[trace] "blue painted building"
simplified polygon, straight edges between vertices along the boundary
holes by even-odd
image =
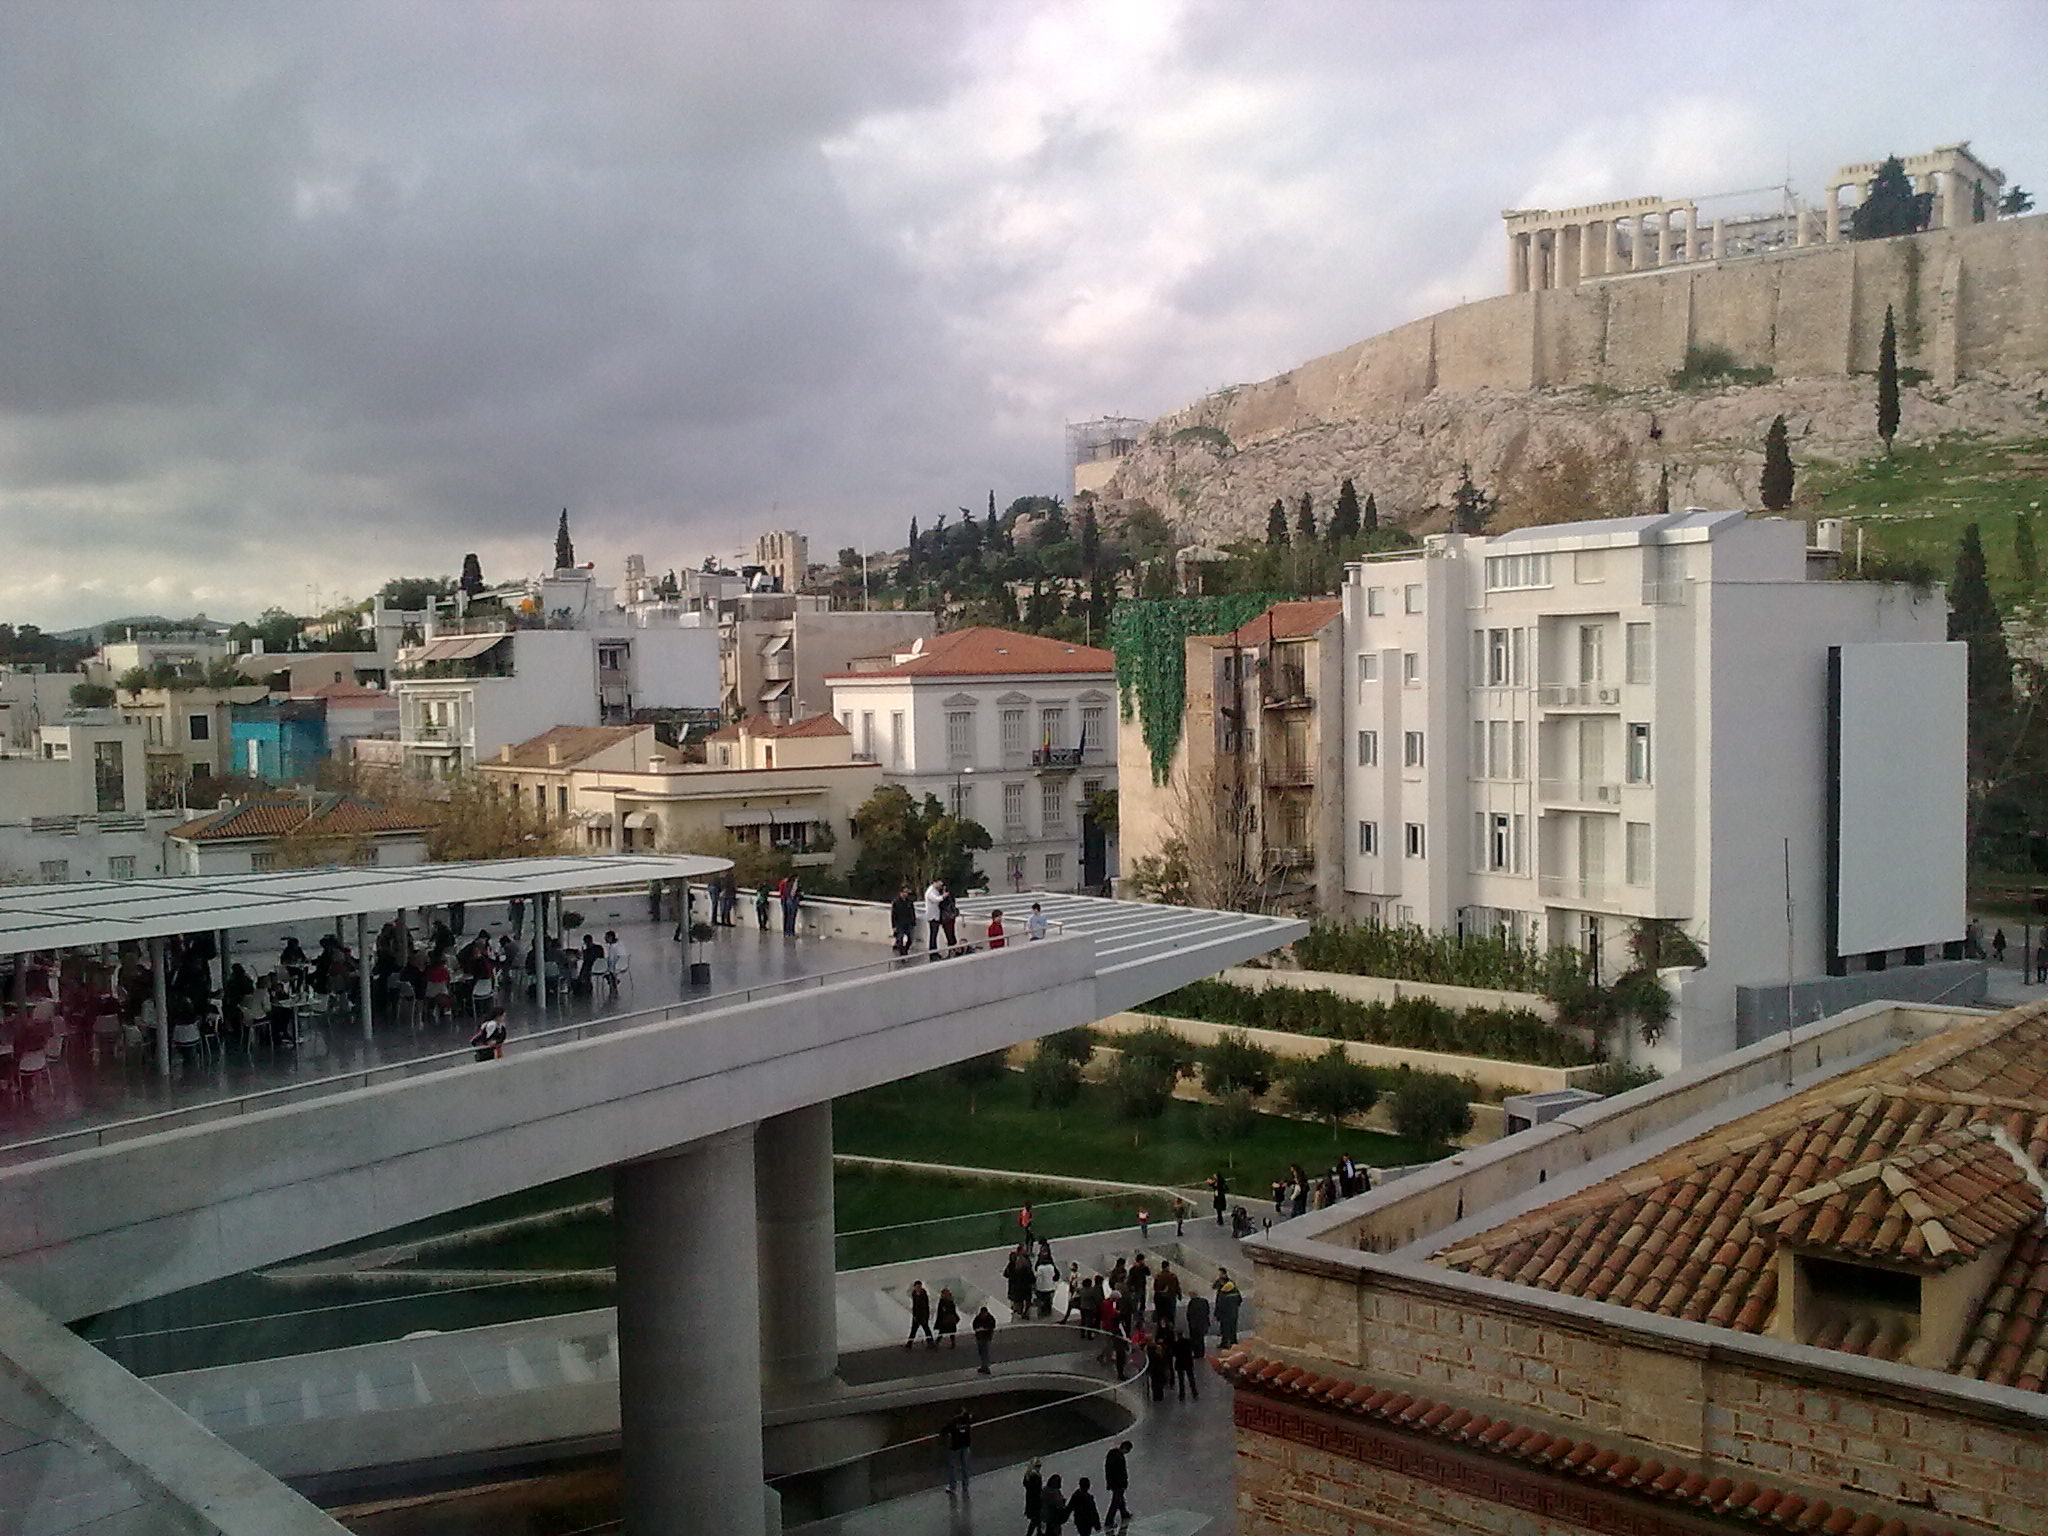
[[[328,750],[324,701],[316,699],[274,699],[263,703],[234,706],[231,725],[232,752],[227,771],[275,785],[310,783]]]

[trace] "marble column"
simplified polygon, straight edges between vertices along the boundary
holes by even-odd
[[[1526,290],[1534,292],[1542,287],[1542,251],[1541,247],[1542,233],[1538,231],[1530,231],[1527,236],[1526,265]]]
[[[679,1531],[717,1531],[723,1536],[766,1536],[761,1416],[760,1325],[755,1246],[743,1236],[757,1216],[753,1126],[746,1126],[684,1147],[672,1155],[616,1167],[614,1174],[624,1529],[628,1536],[671,1536]]]
[[[1655,256],[1655,267],[1662,268],[1669,264],[1671,254],[1672,210],[1667,207],[1657,214],[1657,232]]]
[[[830,1379],[837,1367],[832,1110],[829,1100],[762,1121],[755,1139],[757,1264],[760,1277],[760,1369],[766,1389],[811,1387]]]
[[[1688,204],[1685,209],[1686,221],[1684,259],[1687,263],[1697,262],[1703,259],[1701,245],[1699,219],[1696,205]]]
[[[1640,271],[1650,266],[1650,245],[1645,215],[1634,215],[1631,222],[1631,270]]]
[[[1621,271],[1620,239],[1623,220],[1619,218],[1610,218],[1606,222],[1604,249],[1603,274]]]
[[[1718,262],[1727,256],[1725,232],[1725,219],[1719,218],[1713,221],[1711,241],[1711,259]]]
[[[1804,247],[1809,243],[1809,234],[1810,218],[1809,211],[1805,209],[1797,209],[1794,214],[1795,226],[1795,246]]]
[[[1518,234],[1510,234],[1507,238],[1507,291],[1512,294],[1524,291],[1526,287],[1527,259],[1523,244],[1525,237]]]
[[[1831,183],[1825,190],[1825,206],[1822,238],[1824,242],[1832,243],[1840,240],[1840,185]]]

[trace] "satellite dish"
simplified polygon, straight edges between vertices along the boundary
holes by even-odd
[[[923,636],[915,638],[909,654],[914,657],[922,654],[923,648]]]

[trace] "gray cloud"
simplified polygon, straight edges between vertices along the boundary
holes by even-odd
[[[965,4],[359,4],[341,8],[24,2],[0,14],[0,533],[17,578],[0,617],[69,624],[135,605],[241,612],[306,588],[362,593],[397,571],[452,570],[468,548],[506,574],[544,559],[555,507],[572,505],[585,555],[680,563],[778,519],[809,528],[822,546],[899,541],[906,518],[1057,485],[1060,420],[1109,409],[1151,414],[1499,285],[1496,210],[1533,197],[1748,186],[1965,135],[2024,181],[2048,156],[2033,67],[2048,33],[2038,5],[1895,6],[1332,4],[978,7]]]

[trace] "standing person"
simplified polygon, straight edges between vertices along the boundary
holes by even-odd
[[[1005,1266],[1006,1291],[1013,1322],[1020,1321],[1028,1314],[1033,1286],[1033,1265],[1025,1246],[1021,1244],[1010,1255]]]
[[[1126,1286],[1135,1291],[1138,1304],[1134,1311],[1142,1312],[1147,1300],[1152,1269],[1141,1251],[1136,1251],[1126,1278]]]
[[[1992,957],[1995,963],[2003,964],[2008,945],[2009,944],[2001,926],[1995,930],[1991,946]]]
[[[1219,1334],[1219,1347],[1226,1349],[1236,1347],[1238,1336],[1238,1320],[1243,1298],[1236,1284],[1228,1275],[1226,1270],[1220,1268],[1212,1288],[1215,1294],[1215,1317]]]
[[[1158,1323],[1166,1329],[1176,1325],[1178,1303],[1182,1290],[1179,1278],[1172,1272],[1170,1262],[1162,1260],[1159,1272],[1153,1283],[1153,1303]]]
[[[916,921],[916,905],[907,882],[901,886],[891,905],[892,946],[898,956],[907,955],[913,941]]]
[[[934,878],[926,887],[922,899],[923,915],[928,929],[928,953],[931,958],[937,959],[940,929],[941,907],[944,892],[941,882]]]
[[[729,870],[724,874],[725,912],[725,926],[737,927],[736,914],[739,898],[739,889],[736,871]]]
[[[757,886],[754,901],[754,906],[758,929],[765,933],[768,927],[770,904],[770,890],[765,882]]]
[[[1198,1400],[1199,1394],[1194,1372],[1196,1353],[1191,1339],[1185,1334],[1171,1334],[1168,1345],[1174,1379],[1180,1400],[1184,1401],[1191,1396]]]
[[[931,1299],[920,1279],[913,1282],[911,1296],[911,1324],[905,1347],[911,1349],[920,1331],[925,1335],[928,1348],[936,1348],[936,1339],[933,1334],[930,1321]]]
[[[1034,1229],[1034,1215],[1032,1205],[1028,1201],[1020,1207],[1017,1221],[1021,1234],[1023,1245],[1028,1252],[1035,1245]]]
[[[1045,1536],[1057,1536],[1064,1531],[1067,1521],[1067,1504],[1059,1474],[1055,1473],[1045,1479],[1041,1492],[1041,1529]]]
[[[978,1373],[984,1375],[992,1375],[992,1346],[996,1328],[996,1320],[984,1300],[971,1324],[979,1362]]]
[[[970,1476],[970,1458],[973,1421],[970,1412],[963,1408],[946,1427],[948,1494],[968,1491]]]
[[[958,906],[957,897],[948,884],[941,882],[940,920],[947,954],[952,955],[957,949],[957,934]]]
[[[501,1059],[506,1038],[505,1007],[502,1002],[496,1002],[469,1042],[474,1051],[476,1061],[481,1062]]]
[[[1102,1519],[1091,1491],[1089,1478],[1083,1477],[1078,1480],[1075,1492],[1069,1502],[1068,1511],[1073,1523],[1075,1536],[1095,1536],[1102,1528]]]
[[[792,874],[785,882],[781,900],[784,936],[796,937],[798,913],[802,898],[799,879]]]
[[[1104,1465],[1104,1486],[1110,1495],[1110,1501],[1104,1517],[1106,1527],[1114,1527],[1120,1518],[1126,1528],[1131,1522],[1132,1517],[1125,1498],[1129,1480],[1127,1459],[1132,1449],[1132,1443],[1126,1439],[1106,1453]]]
[[[991,909],[986,932],[987,947],[991,950],[1005,948],[1006,941],[1001,909]]]
[[[1212,1202],[1217,1224],[1220,1228],[1225,1225],[1225,1216],[1228,1200],[1228,1185],[1224,1173],[1219,1168],[1210,1178],[1209,1183],[1213,1191]]]
[[[1036,1457],[1027,1463],[1023,1478],[1024,1510],[1027,1526],[1025,1536],[1041,1536],[1043,1528],[1042,1511],[1044,1480],[1042,1474],[1042,1462]]]
[[[960,1319],[957,1303],[949,1287],[942,1287],[937,1303],[935,1315],[936,1333],[950,1347],[957,1347],[957,1332]]]
[[[1211,1322],[1211,1303],[1209,1297],[1197,1292],[1187,1297],[1185,1317],[1185,1330],[1193,1343],[1196,1356],[1201,1358],[1206,1352],[1206,1338]]]
[[[1070,1261],[1066,1277],[1067,1298],[1061,1321],[1063,1325],[1071,1320],[1077,1311],[1081,1312],[1085,1321],[1085,1289],[1078,1262]]]
[[[1045,938],[1048,930],[1048,925],[1039,903],[1035,901],[1031,904],[1030,914],[1027,919],[1027,937],[1029,941],[1036,941]]]
[[[1038,1316],[1042,1319],[1049,1318],[1056,1288],[1059,1282],[1059,1270],[1048,1254],[1042,1252],[1041,1257],[1034,1270],[1034,1297]]]
[[[1184,1236],[1184,1225],[1187,1214],[1190,1208],[1184,1198],[1176,1194],[1174,1204],[1175,1236]]]
[[[1153,1403],[1162,1402],[1173,1377],[1173,1363],[1168,1334],[1163,1330],[1151,1336],[1146,1346],[1147,1375]]]
[[[1081,1287],[1079,1305],[1082,1331],[1085,1339],[1093,1342],[1100,1325],[1103,1300],[1100,1275],[1086,1281]]]

